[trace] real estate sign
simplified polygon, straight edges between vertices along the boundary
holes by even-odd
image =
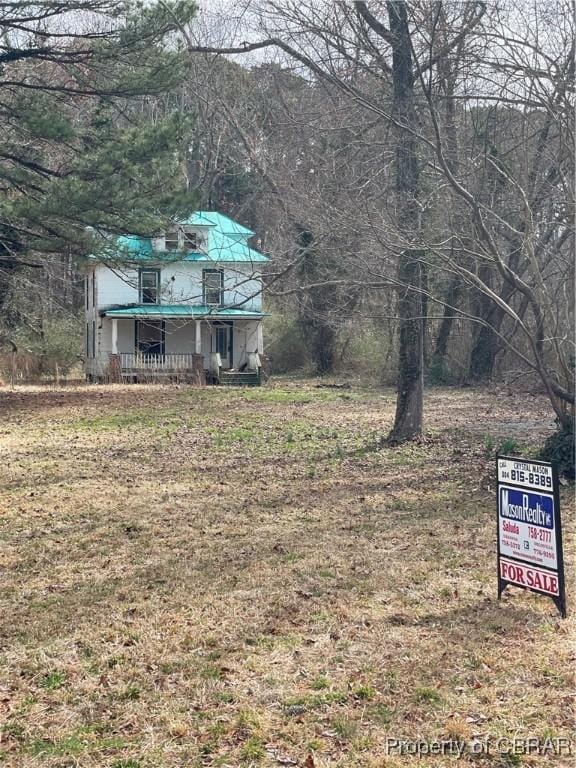
[[[564,618],[566,613],[560,510],[557,475],[552,463],[498,456],[497,461],[498,586],[498,598],[509,583],[552,597]]]

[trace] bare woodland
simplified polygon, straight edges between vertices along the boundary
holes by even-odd
[[[321,374],[344,371],[398,384],[398,406],[391,441],[401,441],[421,433],[423,382],[464,384],[505,376],[512,384],[546,393],[558,422],[568,428],[573,423],[574,189],[574,13],[569,2],[396,2],[252,1],[200,11],[191,19],[174,19],[173,32],[187,52],[186,72],[177,85],[135,100],[123,98],[118,120],[158,122],[179,113],[191,118],[191,134],[181,141],[180,182],[200,207],[225,212],[258,231],[259,247],[272,257],[266,288],[268,307],[276,315],[267,338],[277,370],[303,367]],[[2,273],[3,322],[9,339],[20,334],[37,350],[47,317],[72,318],[79,308],[81,274],[74,249],[47,257],[37,248],[35,259],[43,268],[10,264]]]

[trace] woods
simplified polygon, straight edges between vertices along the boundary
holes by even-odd
[[[573,17],[568,4],[488,6],[480,2],[451,7],[438,4],[360,3],[337,5],[335,12],[325,4],[268,4],[261,16],[263,39],[246,47],[253,50],[268,45],[281,50],[307,73],[308,87],[343,98],[344,107],[333,113],[335,130],[352,130],[351,148],[362,130],[374,130],[370,149],[385,136],[388,160],[375,153],[372,173],[362,179],[350,196],[355,211],[332,210],[323,220],[326,227],[347,228],[347,217],[353,218],[353,235],[359,254],[344,260],[349,275],[361,281],[369,306],[381,292],[375,278],[397,285],[399,395],[397,421],[391,439],[413,436],[421,430],[418,392],[425,358],[437,375],[444,376],[453,316],[467,320],[469,351],[456,378],[482,382],[493,376],[498,355],[512,360],[518,376],[533,374],[547,394],[562,428],[573,429],[573,260],[573,192],[568,181],[573,165],[573,57]],[[444,307],[442,322],[433,324],[425,351],[426,324],[431,314],[427,306]],[[435,279],[426,280],[427,271],[436,272]]]
[[[40,332],[40,322],[17,291],[21,273],[38,294],[48,291],[67,317],[74,313],[79,275],[76,258],[96,231],[152,232],[159,219],[198,200],[239,218],[258,233],[260,247],[273,258],[266,278],[269,306],[281,320],[268,342],[278,371],[295,367],[320,373],[346,372],[398,384],[399,400],[392,442],[421,434],[423,382],[463,384],[502,378],[545,391],[560,425],[573,429],[573,167],[574,19],[569,3],[483,3],[367,2],[310,3],[250,3],[242,20],[251,33],[247,42],[226,9],[206,19],[187,3],[163,3],[145,10],[112,2],[43,3],[38,14],[27,4],[8,4],[5,11],[4,74],[6,137],[1,156],[6,194],[3,210],[3,335],[8,338]],[[67,288],[52,273],[68,258]],[[66,29],[65,35],[49,34],[58,24]],[[16,37],[10,25],[26,30]]]

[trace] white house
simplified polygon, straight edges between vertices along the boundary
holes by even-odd
[[[263,343],[262,279],[260,271],[267,258],[247,244],[253,231],[216,212],[198,212],[157,237],[119,237],[103,256],[90,257],[85,289],[86,326],[85,331],[87,380],[137,380],[153,376],[190,375],[196,382],[205,378],[223,383],[258,383]]]

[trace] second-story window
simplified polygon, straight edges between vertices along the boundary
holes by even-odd
[[[159,302],[160,288],[160,270],[142,270],[140,270],[139,279],[140,302],[143,304],[156,304]]]
[[[223,301],[223,270],[209,269],[203,269],[203,284],[204,304],[209,305],[222,305]]]
[[[168,251],[175,251],[179,249],[179,233],[178,229],[172,229],[166,231],[165,238],[165,249]]]

